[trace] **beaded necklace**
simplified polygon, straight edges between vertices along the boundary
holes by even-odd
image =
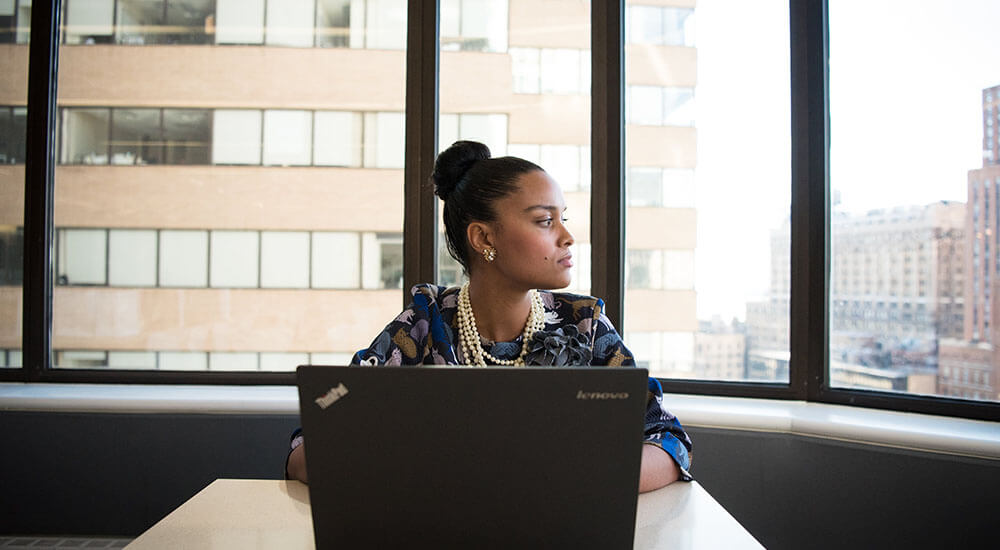
[[[531,299],[531,309],[524,328],[521,351],[518,357],[512,360],[505,360],[499,359],[486,352],[482,347],[469,296],[469,282],[465,282],[460,290],[458,298],[458,324],[461,348],[468,364],[475,366],[486,366],[486,358],[497,365],[508,366],[524,366],[524,358],[529,348],[529,341],[534,333],[544,329],[545,316],[543,303],[537,290],[532,289],[530,293]]]

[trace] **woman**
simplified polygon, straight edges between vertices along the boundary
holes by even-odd
[[[599,298],[538,290],[568,287],[573,263],[570,248],[574,241],[564,222],[565,201],[558,185],[541,167],[516,157],[491,158],[489,149],[481,143],[460,140],[438,156],[434,171],[435,194],[443,200],[447,245],[452,256],[462,265],[469,280],[459,289],[420,284],[412,289],[413,303],[378,335],[370,347],[355,354],[354,365],[409,365],[432,364],[469,365],[577,365],[634,366],[634,359],[603,312],[603,303]],[[691,442],[678,421],[663,408],[660,383],[650,378],[639,491],[655,490],[679,479],[689,480]],[[293,479],[307,480],[301,434],[294,434],[286,472]]]

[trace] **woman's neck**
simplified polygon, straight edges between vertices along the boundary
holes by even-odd
[[[531,308],[530,290],[518,289],[481,277],[470,277],[469,296],[479,334],[488,340],[499,342],[513,341],[523,333]]]

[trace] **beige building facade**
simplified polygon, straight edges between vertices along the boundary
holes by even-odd
[[[405,2],[392,0],[304,1],[256,0],[240,7],[230,0],[190,2],[200,11],[179,23],[169,19],[181,3],[163,2],[166,20],[130,0],[91,3],[67,0],[59,68],[58,166],[55,173],[56,276],[53,330],[56,365],[201,370],[288,370],[303,362],[345,362],[368,343],[402,307],[403,140],[405,92]],[[515,154],[540,163],[564,186],[578,260],[572,290],[589,293],[589,119],[589,3],[572,0],[489,2],[442,2],[441,147],[456,139],[479,139],[499,154]],[[625,323],[626,340],[655,372],[677,343],[687,342],[686,358],[693,354],[695,330],[694,258],[696,215],[693,192],[697,137],[692,108],[698,57],[690,27],[694,1],[649,1],[627,8],[631,31],[627,51],[628,264]],[[20,108],[26,104],[27,43],[0,44],[0,74],[25,76],[0,80],[0,105]],[[0,345],[12,366],[19,360],[21,311],[20,285],[0,285]],[[22,226],[24,165],[0,165],[0,225],[14,231]],[[458,275],[450,258],[441,258],[442,283],[454,283]],[[634,26],[655,17],[659,27]]]

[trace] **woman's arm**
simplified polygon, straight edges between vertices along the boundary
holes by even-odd
[[[286,468],[286,474],[287,478],[301,481],[304,483],[308,483],[305,458],[304,441],[289,453]]]
[[[680,470],[676,463],[670,455],[657,446],[649,444],[643,444],[639,485],[639,492],[647,492],[662,488],[680,478]]]

